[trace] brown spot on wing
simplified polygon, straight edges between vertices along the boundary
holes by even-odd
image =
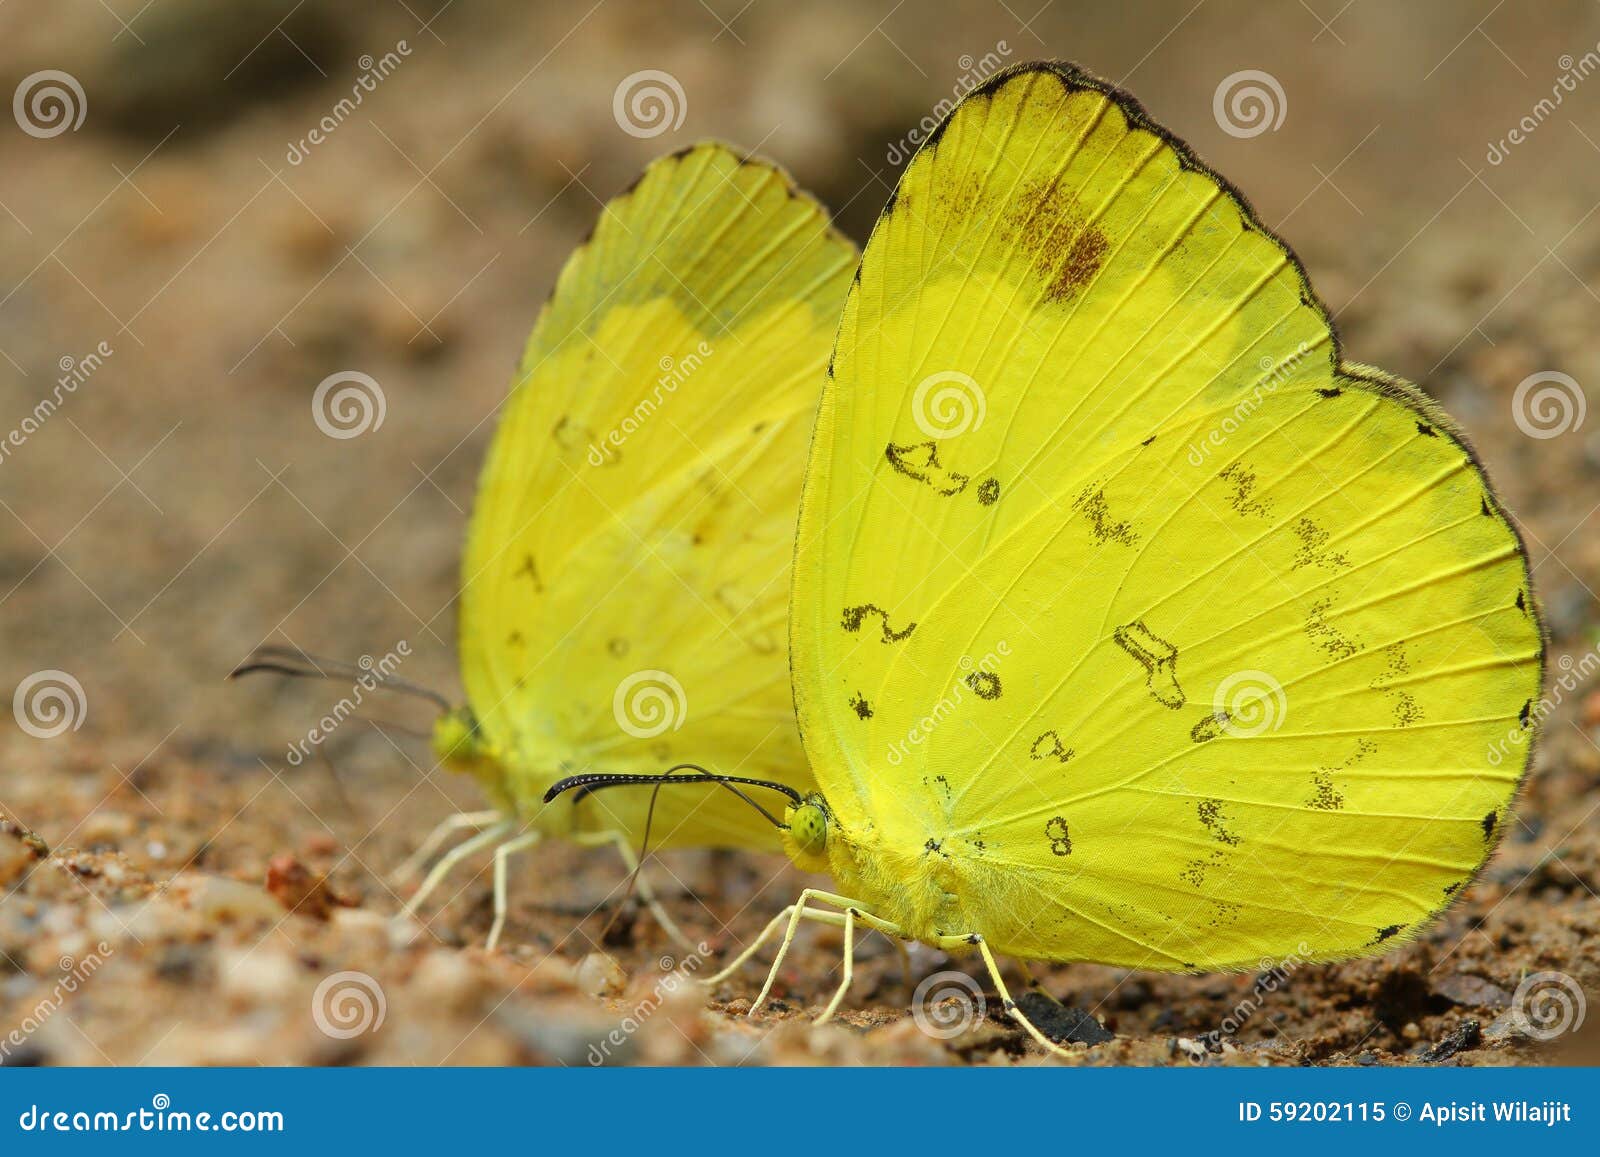
[[[1053,304],[1068,303],[1097,276],[1111,247],[1105,233],[1090,223],[1076,194],[1054,178],[1036,177],[1013,184],[1000,175],[972,172],[959,181],[947,182],[935,192],[935,201],[941,212],[958,221],[981,220],[998,214],[994,238],[1027,264],[1043,284],[1043,300]]]
[[[1083,287],[1093,280],[1103,263],[1110,246],[1104,234],[1097,229],[1089,228],[1079,233],[1073,241],[1063,264],[1057,269],[1046,293],[1046,299],[1057,303],[1069,301]]]

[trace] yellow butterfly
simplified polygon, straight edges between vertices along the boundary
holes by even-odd
[[[836,891],[806,890],[726,972],[783,929],[774,975],[801,918],[845,928],[844,976],[822,1018],[832,1015],[851,980],[851,936],[858,926],[981,956],[1005,1005],[1046,1049],[1053,1046],[1012,1004],[994,956],[1180,971],[1254,968],[1264,956],[1326,961],[1380,953],[1415,936],[1470,883],[1504,830],[1523,769],[1494,759],[1506,736],[1530,728],[1544,649],[1524,547],[1462,435],[1414,385],[1347,362],[1299,263],[1235,192],[1125,94],[1067,64],[1007,69],[964,100],[910,163],[873,233],[848,299],[817,421],[797,535],[790,647],[795,701],[806,752],[821,788],[786,809],[786,850],[802,869],[832,873]]]
[[[496,946],[507,918],[507,859],[547,835],[615,847],[633,869],[652,801],[638,793],[612,793],[546,807],[540,797],[557,778],[598,768],[621,773],[656,771],[686,756],[809,789],[787,682],[786,621],[790,561],[803,458],[832,337],[858,254],[820,207],[771,164],[704,143],[652,163],[633,187],[607,204],[592,235],[568,260],[528,342],[484,466],[463,557],[459,652],[468,705],[442,715],[434,731],[434,750],[449,767],[471,773],[495,806],[449,818],[420,846],[404,871],[415,870],[457,832],[482,829],[439,860],[406,907],[412,913],[463,857],[494,847],[495,916],[487,947]],[[713,787],[661,797],[652,816],[650,844],[779,848],[772,830],[731,794]],[[675,940],[689,946],[641,878],[640,893]]]

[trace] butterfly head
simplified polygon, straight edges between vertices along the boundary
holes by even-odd
[[[797,865],[806,871],[825,872],[829,871],[829,841],[832,816],[825,800],[819,793],[811,793],[785,809],[783,839],[785,850]]]
[[[435,753],[442,761],[459,766],[481,758],[484,754],[482,737],[475,717],[469,708],[463,706],[451,709],[440,715],[435,722],[432,734],[432,745]]]

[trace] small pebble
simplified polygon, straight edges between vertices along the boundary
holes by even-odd
[[[626,973],[613,957],[605,953],[593,952],[584,957],[577,968],[577,985],[581,991],[597,997],[615,996],[622,991],[626,983]]]

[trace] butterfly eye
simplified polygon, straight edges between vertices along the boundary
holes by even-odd
[[[794,808],[789,817],[789,830],[798,848],[805,853],[819,856],[825,851],[827,843],[827,815],[823,808],[816,803],[806,802]]]

